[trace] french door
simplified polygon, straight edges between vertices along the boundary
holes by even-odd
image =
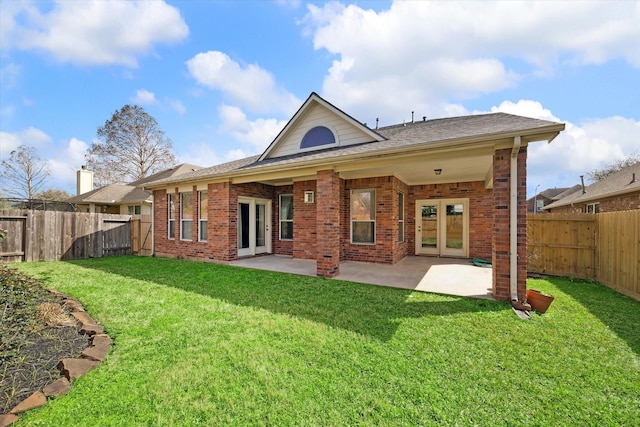
[[[271,252],[271,200],[239,197],[238,204],[238,256],[249,256],[258,254]]]
[[[416,246],[415,251],[417,255],[421,254],[468,257],[468,199],[440,199],[436,200],[416,200],[416,219],[415,238]]]

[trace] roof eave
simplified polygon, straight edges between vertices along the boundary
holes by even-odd
[[[287,170],[294,175],[296,170],[325,166],[330,167],[360,159],[369,159],[383,156],[408,155],[412,153],[426,150],[431,151],[438,151],[459,150],[467,147],[476,149],[484,147],[496,149],[495,142],[512,138],[521,135],[526,143],[530,142],[544,140],[548,138],[555,138],[564,128],[564,124],[555,124],[544,127],[489,134],[471,137],[421,143],[408,146],[379,150],[366,153],[356,153],[348,155],[341,154],[331,157],[309,160],[303,160],[287,165]],[[275,165],[241,170],[237,169],[222,173],[206,175],[195,179],[181,179],[177,176],[175,180],[166,181],[143,187],[147,189],[155,189],[164,188],[168,186],[188,182],[209,182],[213,179],[219,182],[226,182],[231,181],[235,178],[268,173],[276,171],[281,172],[282,164]]]

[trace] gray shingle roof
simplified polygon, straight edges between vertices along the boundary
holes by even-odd
[[[71,203],[95,203],[112,204],[128,202],[129,203],[141,203],[147,200],[151,200],[151,196],[150,193],[139,188],[129,185],[111,184],[70,198],[67,201]]]
[[[529,130],[533,131],[551,126],[561,125],[559,123],[502,113],[493,113],[489,114],[476,115],[428,120],[384,127],[374,130],[387,139],[383,140],[295,154],[282,157],[270,158],[258,161],[259,156],[254,156],[184,174],[177,177],[162,179],[148,183],[153,186],[209,178],[235,171],[243,171],[256,170],[268,166],[292,166],[300,162],[328,160],[342,156],[365,155],[374,155],[388,151],[403,149],[409,149],[413,146],[422,146],[426,147],[430,144],[452,141],[469,138],[479,138],[508,133],[517,133]]]
[[[159,172],[126,185],[116,184],[109,185],[69,198],[67,202],[79,204],[88,203],[113,204],[123,204],[121,203],[135,204],[153,200],[150,192],[145,190],[141,187],[144,183],[177,176],[202,169],[202,167],[184,163],[169,169]]]
[[[570,192],[559,200],[545,206],[545,209],[551,209],[572,204],[589,202],[620,194],[624,194],[637,191],[640,191],[640,161],[623,169],[599,181],[587,186],[584,193],[581,190],[581,186],[577,186],[579,191]],[[635,182],[631,181],[635,172]]]

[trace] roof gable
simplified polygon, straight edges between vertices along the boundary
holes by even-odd
[[[313,92],[265,151],[258,159],[260,161],[271,158],[281,157],[331,148],[385,140],[385,138],[328,102]],[[308,148],[301,148],[301,143],[308,132],[317,127],[323,127],[331,131],[334,137],[335,143],[315,146]]]

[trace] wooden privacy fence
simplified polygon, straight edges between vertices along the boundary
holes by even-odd
[[[528,216],[527,234],[528,238],[528,272],[588,279],[593,279],[640,301],[640,210],[627,211],[592,214],[537,214]]]
[[[143,215],[137,215],[131,218],[131,238],[132,254],[144,256],[149,256],[153,254],[153,250],[152,245],[153,241],[152,236],[152,223],[150,214]]]
[[[0,245],[0,259],[4,262],[27,261],[50,261],[100,257],[105,256],[131,254],[131,228],[130,215],[95,214],[76,212],[66,212],[27,210],[0,210],[0,223],[8,234]]]

